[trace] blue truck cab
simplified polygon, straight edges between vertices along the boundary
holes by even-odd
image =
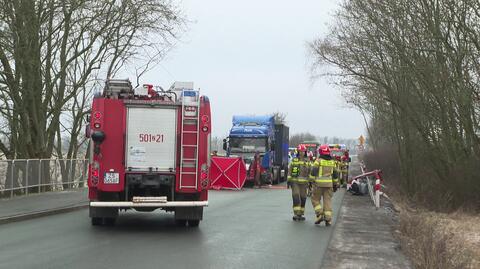
[[[232,127],[229,133],[228,138],[224,140],[224,147],[228,156],[239,156],[245,161],[247,170],[247,180],[251,181],[254,174],[250,171],[250,167],[253,162],[256,153],[260,154],[262,171],[262,181],[269,183],[277,183],[285,180],[288,163],[288,127],[282,124],[275,124],[274,116],[269,115],[265,116],[233,116],[232,123]]]

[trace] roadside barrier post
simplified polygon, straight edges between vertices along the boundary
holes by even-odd
[[[382,195],[386,197],[386,195],[381,191],[382,185],[381,186],[382,178],[382,174],[381,170],[375,170],[367,172],[367,170],[365,166],[362,161],[362,163],[360,163],[360,169],[361,167],[362,174],[357,176],[352,179],[356,180],[354,179],[366,178],[367,182],[368,190],[372,201],[377,209],[380,207],[380,196]]]
[[[28,183],[29,177],[29,161],[27,158],[26,162],[25,177],[26,186],[25,184],[25,194],[28,195],[29,193],[29,181]]]
[[[380,207],[380,202],[381,188],[380,179],[376,179],[375,184],[374,191],[375,189],[375,205],[377,209]]]
[[[11,165],[11,176],[10,174],[11,182],[11,191],[10,198],[13,198],[14,190],[14,172],[15,160],[12,160]]]

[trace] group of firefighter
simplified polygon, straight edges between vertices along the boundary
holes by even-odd
[[[320,224],[324,221],[326,226],[330,226],[333,216],[331,201],[333,194],[341,185],[345,184],[348,177],[348,164],[350,160],[348,155],[348,151],[345,151],[344,156],[332,156],[329,145],[322,145],[317,148],[318,153],[316,158],[307,152],[307,148],[303,145],[299,145],[296,151],[296,155],[290,163],[288,174],[288,183],[291,187],[293,204],[293,221],[301,221],[305,220],[304,214],[307,196],[307,192],[311,190],[311,200],[315,213],[315,224]]]

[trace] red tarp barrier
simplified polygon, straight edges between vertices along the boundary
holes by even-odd
[[[246,167],[244,161],[239,157],[225,157],[213,156],[211,159],[210,173],[210,177],[211,183],[210,185],[212,189],[241,189],[245,183],[246,177]]]

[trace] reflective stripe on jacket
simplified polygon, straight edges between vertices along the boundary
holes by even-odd
[[[304,184],[308,183],[308,179],[307,179],[309,172],[310,163],[307,161],[300,161],[300,160],[296,158],[291,162],[288,173],[288,177],[287,177],[289,182],[294,182]]]
[[[333,183],[338,183],[337,173],[338,173],[335,161],[333,160],[328,160],[320,159],[313,163],[311,168],[309,177],[310,181],[314,182],[317,186],[322,187],[333,187]]]

